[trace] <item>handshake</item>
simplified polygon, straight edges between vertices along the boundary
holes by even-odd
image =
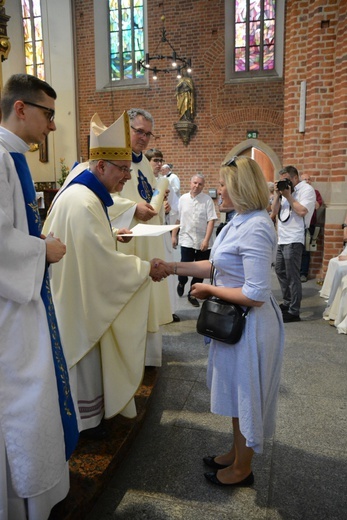
[[[150,275],[153,281],[159,282],[161,281],[168,276],[172,274],[174,274],[174,269],[173,265],[166,262],[158,258],[153,258],[150,262],[151,267],[149,275]]]

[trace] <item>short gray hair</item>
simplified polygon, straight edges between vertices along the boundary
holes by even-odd
[[[205,183],[205,178],[203,174],[201,173],[198,173],[194,174],[191,178],[191,182],[193,179],[193,178],[197,177],[204,181]]]
[[[128,110],[128,115],[131,123],[137,116],[141,116],[145,118],[147,120],[151,122],[154,127],[154,120],[152,115],[147,111],[143,109],[137,108],[132,108]]]

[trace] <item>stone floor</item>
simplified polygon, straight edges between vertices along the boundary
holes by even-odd
[[[139,419],[129,422],[117,417],[110,426],[111,439],[103,444],[81,442],[71,464],[72,484],[69,496],[52,511],[51,520],[117,520],[230,520],[279,520],[345,520],[347,516],[347,338],[321,318],[325,303],[318,295],[319,286],[312,280],[303,285],[302,321],[286,324],[286,343],[275,436],[267,441],[263,455],[254,457],[255,484],[252,488],[242,489],[218,488],[206,482],[203,475],[207,469],[201,461],[203,455],[223,452],[230,445],[230,421],[226,418],[213,415],[209,412],[209,394],[205,384],[205,377],[208,348],[204,344],[203,338],[194,331],[199,310],[192,307],[185,296],[179,300],[178,314],[182,322],[164,326],[163,367],[147,375],[138,397],[140,412]],[[277,281],[274,275],[274,292],[280,302],[280,296]]]
[[[79,520],[85,518],[102,492],[107,486],[113,474],[130,449],[135,438],[144,420],[151,396],[158,377],[157,369],[146,369],[142,384],[136,395],[136,401],[138,414],[135,420],[118,416],[103,423],[107,435],[105,439],[96,441],[80,438],[78,445],[70,461],[70,491],[66,499],[55,506],[51,513],[49,520]]]

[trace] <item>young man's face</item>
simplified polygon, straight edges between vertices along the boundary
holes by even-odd
[[[43,92],[42,95],[37,103],[27,103],[23,100],[16,103],[24,103],[21,107],[21,111],[26,123],[23,136],[22,137],[25,142],[29,144],[33,143],[35,144],[39,144],[43,143],[50,132],[56,130],[56,126],[54,120],[50,121],[51,116],[54,114],[55,104],[55,100]]]
[[[162,166],[163,162],[163,159],[159,157],[154,157],[148,162],[150,162],[153,172],[156,177],[158,177],[161,171]]]

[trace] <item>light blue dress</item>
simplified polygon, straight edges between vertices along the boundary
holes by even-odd
[[[277,239],[273,224],[265,209],[244,214],[238,214],[222,229],[215,242],[211,252],[211,259],[216,267],[215,282],[216,286],[241,287],[243,294],[251,299],[265,302],[261,307],[252,307],[248,314],[245,327],[240,341],[234,345],[229,345],[213,340],[210,347],[207,377],[207,384],[211,391],[211,409],[212,413],[239,418],[241,432],[246,439],[246,445],[258,453],[262,452],[264,438],[272,436],[274,431],[284,345],[284,328],[281,312],[271,292],[271,266],[276,255]]]

